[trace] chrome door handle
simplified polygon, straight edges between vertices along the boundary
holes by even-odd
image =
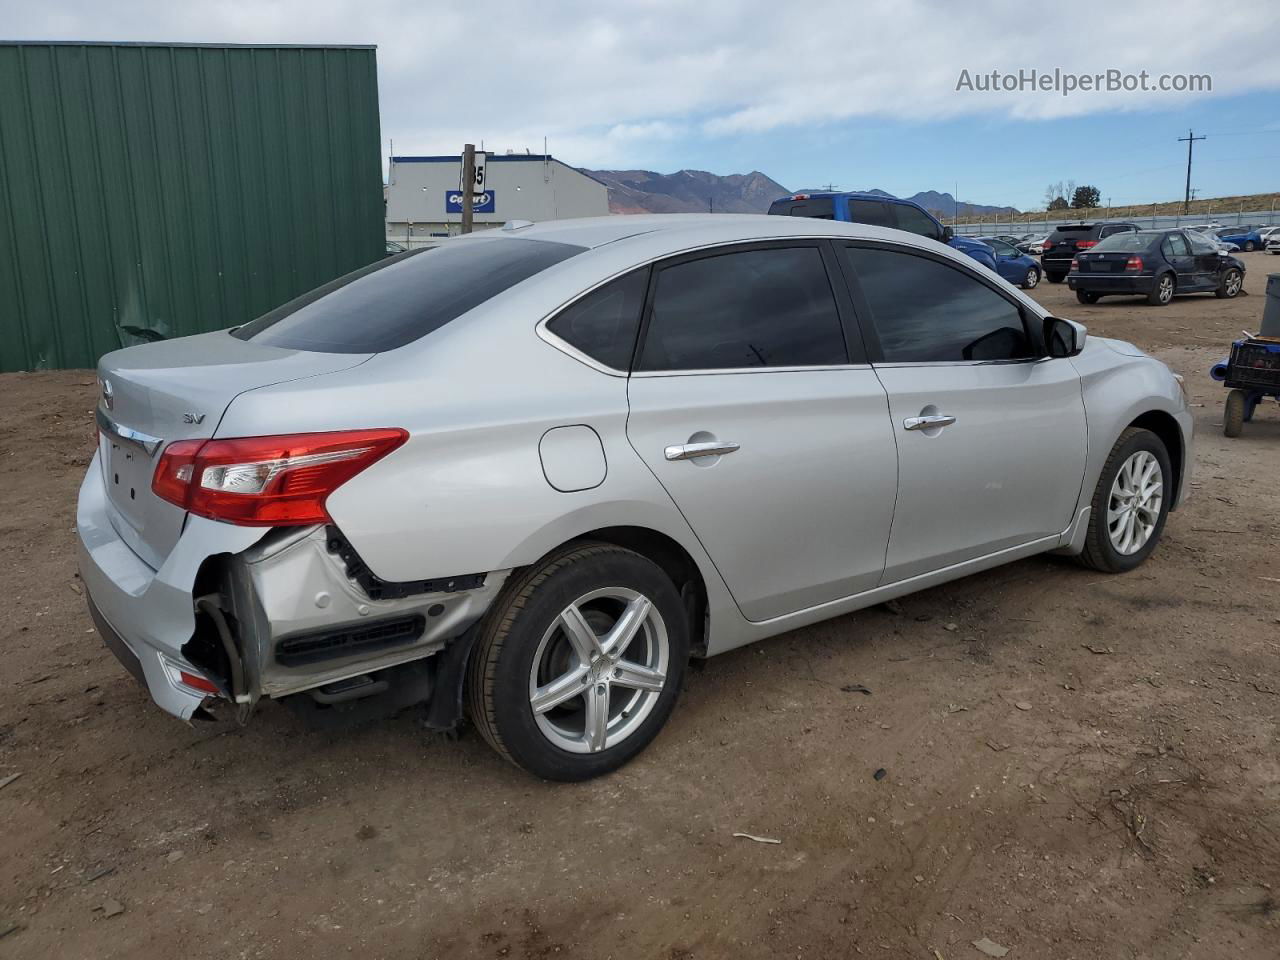
[[[726,441],[707,441],[667,446],[664,452],[665,460],[674,461],[688,460],[703,457],[725,455],[741,449],[738,443]]]
[[[956,422],[956,417],[948,415],[932,415],[906,418],[903,422],[904,429],[910,431],[922,430],[936,427],[940,428],[952,425]]]

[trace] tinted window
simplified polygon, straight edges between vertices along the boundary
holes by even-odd
[[[585,247],[520,238],[457,240],[387,259],[328,283],[235,330],[234,336],[271,346],[312,351],[343,353],[372,353],[398,348],[435,330],[496,295],[555,264],[584,251]]]
[[[678,370],[843,364],[849,362],[833,295],[820,252],[816,247],[790,247],[742,251],[694,260],[660,269],[655,287],[654,300],[638,368],[644,370]]]
[[[834,220],[834,209],[832,197],[816,197],[803,200],[793,200],[787,199],[775,201],[770,207],[769,213],[775,215],[785,215],[830,220]]]
[[[600,287],[568,307],[547,324],[549,330],[587,355],[608,367],[624,371],[629,369],[649,275],[647,269],[634,272]]]
[[[848,199],[849,220],[853,222],[896,228],[898,223],[884,203],[877,201],[857,199]]]
[[[1093,248],[1095,252],[1102,252],[1107,251],[1118,252],[1146,250],[1158,235],[1151,233],[1141,233],[1127,232],[1114,235],[1099,243]]]
[[[893,251],[847,246],[846,250],[869,306],[886,362],[966,361],[1024,359],[1035,356],[1018,308],[967,272],[924,257]]]
[[[934,239],[940,239],[941,233],[937,224],[926,214],[921,210],[913,206],[905,204],[890,205],[896,211],[899,229]]]

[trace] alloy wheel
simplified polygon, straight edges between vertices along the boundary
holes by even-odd
[[[1037,286],[1040,278],[1040,272],[1035,268],[1029,268],[1024,282],[1024,286],[1029,289]]]
[[[544,634],[531,664],[529,680],[529,703],[539,730],[553,745],[573,753],[595,753],[615,746],[634,734],[654,708],[665,686],[670,662],[670,645],[665,622],[652,601],[638,591],[623,587],[606,587],[583,595],[564,608]]]
[[[1242,284],[1242,277],[1238,271],[1233,270],[1228,272],[1225,282],[1225,291],[1228,297],[1233,297],[1239,294]]]
[[[1163,496],[1163,473],[1159,462],[1153,454],[1141,449],[1124,461],[1113,482],[1108,503],[1107,520],[1109,538],[1114,549],[1122,555],[1131,555],[1142,549],[1150,539],[1160,518]]]
[[[1166,274],[1160,278],[1159,282],[1158,293],[1159,301],[1163,304],[1167,303],[1172,299],[1174,288],[1173,278]]]

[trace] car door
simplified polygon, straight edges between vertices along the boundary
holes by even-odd
[[[1219,249],[1209,238],[1198,234],[1192,233],[1183,235],[1189,246],[1191,256],[1194,263],[1195,279],[1194,289],[1211,289],[1217,286],[1218,276],[1222,258]]]
[[[1019,261],[1021,254],[1009,244],[997,238],[989,238],[984,241],[993,249],[997,266],[997,271],[1002,278],[1014,284],[1021,282],[1025,276],[1025,271]]]
[[[869,242],[843,244],[856,308],[874,367],[886,389],[899,456],[898,493],[883,582],[887,584],[1061,534],[1072,522],[1083,480],[1086,452],[1085,417],[1078,374],[1069,359],[1043,359],[1042,333],[1032,328],[1033,314],[974,270],[923,250]]]
[[[661,482],[711,557],[745,617],[754,621],[765,620],[875,587],[881,578],[897,486],[895,438],[890,427],[886,394],[855,336],[847,339],[842,319],[851,319],[847,290],[830,282],[829,272],[841,273],[834,253],[825,242],[813,240],[722,247],[658,264],[653,271],[641,339],[629,384],[628,437],[633,448]]]
[[[1181,232],[1172,232],[1165,235],[1161,242],[1160,249],[1162,256],[1175,269],[1177,289],[1182,290],[1195,289],[1203,284],[1203,272],[1196,257],[1193,256],[1186,238]]]

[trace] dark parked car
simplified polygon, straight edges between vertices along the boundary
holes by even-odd
[[[403,253],[408,249],[404,244],[388,239],[386,242],[386,251],[385,256],[389,257]]]
[[[1031,289],[1037,286],[1041,278],[1041,270],[1035,259],[1001,237],[979,237],[993,250],[997,273],[1006,280],[1025,289]]]
[[[1242,289],[1245,266],[1237,257],[1219,251],[1205,236],[1177,229],[1129,232],[1109,237],[1073,259],[1067,281],[1081,303],[1091,304],[1106,295],[1144,295],[1151,305],[1167,305],[1175,294],[1212,291],[1219,298],[1234,298]]]
[[[1053,283],[1061,283],[1069,271],[1072,259],[1080,251],[1090,249],[1106,238],[1121,233],[1132,233],[1138,230],[1136,224],[1121,222],[1099,222],[1087,224],[1063,224],[1056,227],[1044,244],[1041,262],[1044,275]]]

